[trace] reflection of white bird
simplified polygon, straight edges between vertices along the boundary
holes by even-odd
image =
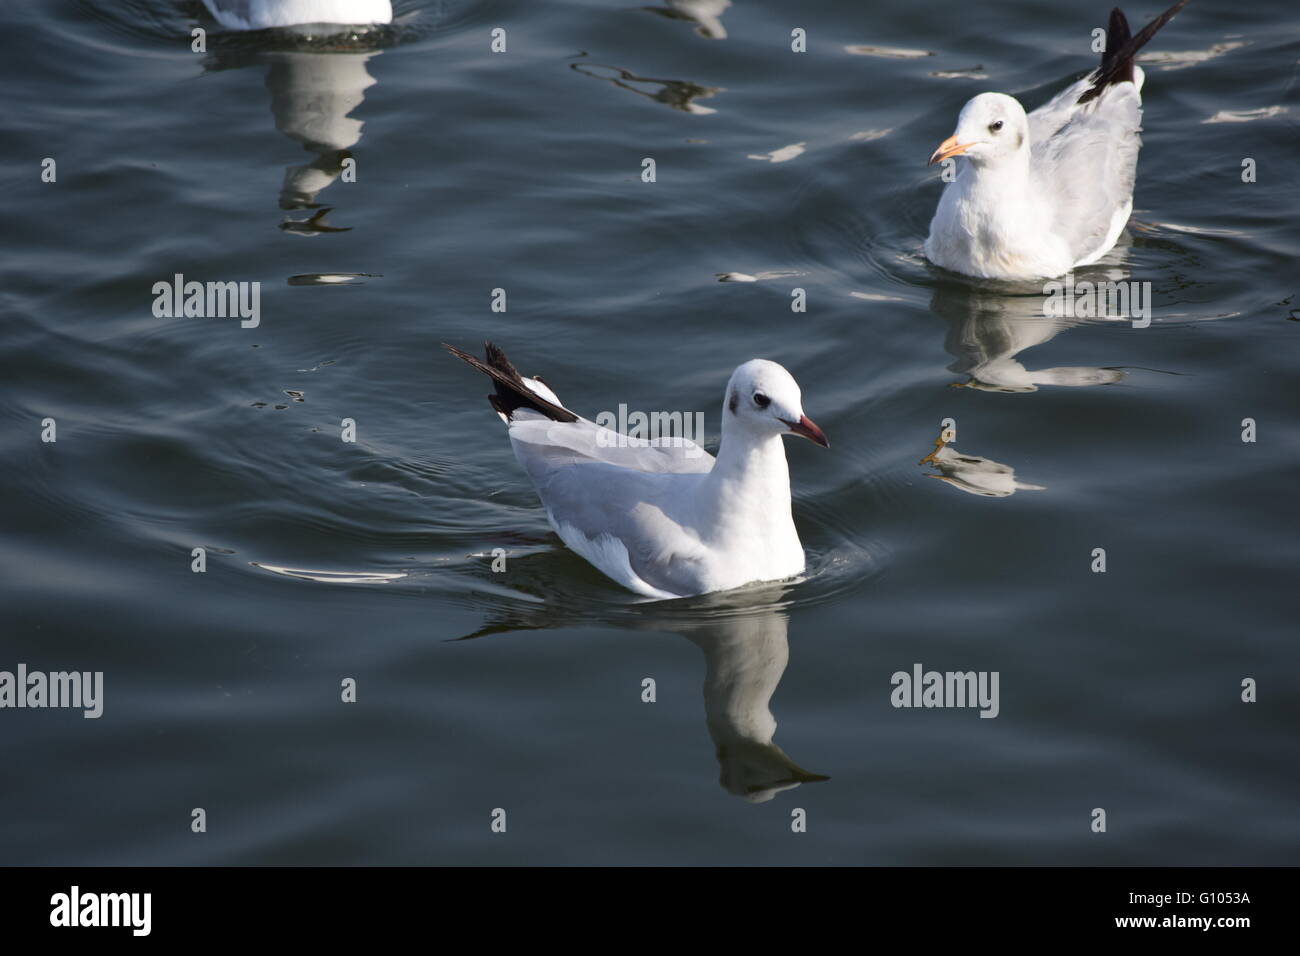
[[[669,7],[676,11],[681,15],[697,24],[697,32],[702,36],[713,39],[726,39],[727,32],[721,21],[721,16],[731,5],[731,0],[668,0]]]
[[[325,221],[327,215],[333,211],[330,207],[322,208],[309,218],[304,220],[296,220],[288,219],[280,224],[280,229],[293,235],[308,237],[314,237],[324,234],[351,231],[351,227],[334,227]]]
[[[614,619],[625,629],[677,633],[698,646],[705,656],[704,707],[708,731],[714,744],[722,788],[753,803],[766,802],[779,793],[803,784],[830,779],[799,767],[774,741],[777,722],[770,704],[789,663],[788,620],[783,610],[789,584],[774,584],[701,597],[686,604],[633,604]],[[587,611],[573,602],[530,601],[514,606],[493,599],[485,626],[460,640],[527,629],[548,629],[611,624],[607,604],[591,605]],[[325,581],[324,572],[291,572]],[[600,607],[596,620],[589,616],[590,607]]]
[[[390,0],[203,0],[205,6],[216,21],[227,30],[255,30],[290,27],[311,24],[346,24],[351,25],[386,24],[392,22],[392,10]]]
[[[715,109],[695,103],[695,99],[712,97],[723,88],[703,86],[694,82],[643,77],[621,68],[598,64],[572,63],[571,68],[586,75],[605,80],[618,87],[667,105],[674,109],[698,115],[715,114]],[[658,90],[641,89],[639,85],[658,85]]]
[[[707,659],[704,689],[706,719],[721,769],[720,782],[725,789],[754,803],[770,801],[777,793],[805,783],[830,779],[801,769],[773,740],[777,725],[769,704],[789,661],[786,616],[774,610],[726,617],[694,630],[681,629],[683,634],[702,649]]]
[[[378,53],[334,53],[270,52],[261,56],[270,63],[266,84],[271,93],[271,108],[278,130],[319,155],[313,163],[287,168],[281,194],[281,209],[310,207],[321,190],[335,181],[342,171],[344,162],[351,154],[347,151],[361,140],[363,121],[349,115],[364,102],[365,91],[376,82],[367,70],[367,62]]]
[[[1123,13],[1113,9],[1100,67],[1027,116],[1019,101],[1002,93],[983,93],[968,101],[959,115],[956,131],[932,153],[930,164],[961,155],[967,160],[942,193],[924,250],[930,261],[943,268],[981,278],[1016,279],[1051,277],[1096,261],[1115,244],[1131,213],[1137,158],[1140,146],[1142,69],[1133,63],[1137,52],[1188,0],[1180,0],[1132,37]]]
[[[1125,374],[1122,369],[1090,366],[1078,366],[1029,369],[1022,361],[1020,353],[1049,341],[1060,332],[1076,325],[1079,321],[1061,317],[1043,315],[1043,300],[1037,296],[999,295],[986,289],[955,284],[941,284],[931,302],[932,310],[952,324],[944,346],[959,359],[949,368],[970,375],[969,381],[955,384],[983,391],[1011,393],[1035,392],[1040,385],[1065,386],[1085,386],[1111,384],[1121,381]]]
[[[972,321],[962,332],[969,337],[962,342],[964,357],[970,364],[965,370],[971,379],[963,386],[979,390],[1011,393],[1036,391],[1040,385],[1083,387],[1117,383],[1125,377],[1121,369],[1086,366],[1078,366],[1029,369],[1017,358],[1020,352],[1049,340],[1067,326],[1063,321],[1040,316],[1026,322],[1015,317],[997,317],[983,316]]]
[[[792,520],[789,474],[781,435],[793,432],[826,447],[825,434],[802,413],[800,389],[789,372],[777,363],[756,359],[739,366],[730,378],[724,398],[722,436],[716,460],[693,442],[677,438],[631,439],[581,418],[562,406],[554,392],[535,379],[523,379],[500,349],[488,342],[486,363],[448,345],[451,352],[496,381],[496,391],[489,400],[505,422],[516,456],[534,482],[553,529],[567,545],[621,585],[650,598],[675,598],[793,577],[805,569],[805,555]]]

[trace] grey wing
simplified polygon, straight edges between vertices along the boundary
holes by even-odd
[[[1028,114],[1029,127],[1031,143],[1035,145],[1046,141],[1071,120],[1078,106],[1078,98],[1091,88],[1095,73],[1084,77],[1062,90],[1049,101]]]
[[[599,462],[637,471],[652,473],[705,473],[712,469],[714,458],[703,447],[686,438],[663,438],[652,440],[632,438],[581,418],[573,422],[556,422],[530,410],[518,410],[509,425],[509,434],[517,450],[520,443],[526,443],[534,454],[543,456],[553,464]]]
[[[696,538],[683,527],[692,517],[678,512],[690,499],[687,489],[712,467],[713,458],[694,445],[700,454],[687,457],[688,448],[647,446],[618,447],[597,444],[596,426],[589,422],[559,423],[536,417],[513,421],[510,432],[516,455],[534,483],[553,527],[567,545],[610,577],[636,592],[653,597],[674,597],[698,592],[698,570],[703,551]]]
[[[1104,95],[1081,106],[1075,101],[1086,80],[1074,85],[1030,115],[1031,165],[1039,191],[1049,198],[1054,210],[1053,232],[1064,237],[1077,263],[1104,253],[1117,237],[1130,212],[1140,144],[1141,101],[1137,86],[1129,82],[1108,88]]]

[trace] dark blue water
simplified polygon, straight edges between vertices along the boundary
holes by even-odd
[[[0,863],[877,863],[1295,864],[1300,660],[1296,639],[1300,155],[1297,16],[1291,3],[1191,4],[1152,43],[1134,218],[1120,247],[1087,275],[1150,282],[1154,321],[1045,319],[1038,290],[999,288],[932,270],[919,253],[941,184],[924,162],[974,93],[1002,89],[1035,106],[1091,65],[1104,4],[915,2],[897,11],[832,0],[797,5],[738,0],[706,27],[628,2],[399,2],[394,26],[348,40],[223,35],[195,3],[56,0],[5,7],[5,213],[0,360],[3,669],[103,671],[104,711],[0,709]],[[638,603],[555,539],[474,374],[438,348],[490,338],[585,415],[618,408],[704,411],[711,444],[729,371],[755,355],[787,365],[832,449],[789,441],[795,516],[810,562],[803,580],[685,602]],[[914,666],[1000,674],[1000,713],[891,707],[891,674]],[[178,273],[198,281],[261,282],[260,320],[155,317],[152,286]],[[958,425],[951,458],[923,464],[946,417]],[[190,52],[193,26],[210,29],[206,53]],[[798,143],[804,152],[778,164],[760,157]],[[790,52],[793,28],[807,31],[808,53]],[[495,27],[507,30],[507,53],[489,51]],[[1136,26],[1159,9],[1129,8]]]

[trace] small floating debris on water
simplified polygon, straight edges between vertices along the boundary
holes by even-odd
[[[336,364],[336,360],[324,360],[312,368],[308,369],[298,369],[297,372],[314,372],[326,367]]]
[[[295,402],[304,403],[305,401],[304,393],[302,391],[292,390],[284,390],[285,394],[292,398]]]
[[[1162,71],[1184,69],[1219,57],[1246,45],[1246,41],[1234,41],[1214,44],[1206,50],[1180,51],[1152,51],[1139,54],[1136,59],[1138,63],[1158,65]]]
[[[783,147],[765,154],[750,154],[746,157],[752,160],[767,161],[773,163],[782,163],[794,159],[805,152],[806,142],[801,142]]]
[[[955,442],[955,435],[945,427],[935,440],[934,449],[917,464],[931,464],[941,474],[927,474],[926,477],[935,478],[973,495],[999,498],[1012,496],[1017,490],[1046,490],[1045,486],[1018,481],[1013,467],[979,456],[960,454],[953,446]]]
[[[876,140],[885,137],[893,131],[892,127],[881,130],[877,129],[873,129],[856,132],[850,135],[849,140],[854,141],[867,142]]]
[[[989,74],[983,72],[982,64],[969,68],[947,71],[933,71],[929,73],[930,77],[949,79],[989,79]]]
[[[287,283],[292,286],[321,285],[348,284],[365,284],[358,281],[365,278],[382,277],[382,275],[364,273],[344,274],[336,273],[334,274],[304,274],[291,276],[287,279]]]
[[[808,275],[804,272],[790,271],[765,271],[755,274],[751,274],[740,272],[729,272],[715,274],[719,282],[757,282],[772,279]]]
[[[860,299],[870,301],[886,302],[905,301],[902,297],[878,294],[858,292],[854,291],[849,293],[850,296]]]
[[[1245,235],[1242,231],[1236,230],[1186,225],[1169,222],[1163,222],[1153,221],[1150,226],[1157,229],[1164,229],[1174,232],[1193,235],[1212,237],[1231,237]]]
[[[1288,107],[1277,105],[1253,109],[1236,111],[1230,110],[1221,110],[1209,118],[1202,121],[1202,125],[1208,124],[1248,122],[1259,119],[1264,119],[1287,113]]]
[[[866,45],[845,45],[844,50],[853,55],[908,59],[929,57],[936,55],[931,51],[916,49],[897,48]]]
[[[257,562],[249,562],[252,566],[278,574],[297,578],[325,583],[366,584],[385,583],[406,577],[406,573],[390,573],[355,571],[337,571],[302,569],[274,566]]]

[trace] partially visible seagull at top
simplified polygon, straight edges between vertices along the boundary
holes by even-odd
[[[956,130],[929,157],[931,166],[952,157],[964,157],[954,180],[945,186],[923,250],[932,264],[978,278],[1023,279],[1055,277],[1098,260],[1114,246],[1130,217],[1140,139],[1143,70],[1133,62],[1136,54],[1188,1],[1180,0],[1133,36],[1119,8],[1111,11],[1105,49],[1098,68],[1028,115],[1016,98],[1000,93],[982,93],[969,100],[959,114]]]
[[[216,21],[225,29],[246,31],[319,24],[339,24],[356,25],[389,24],[393,16],[390,0],[203,0],[204,5]]]
[[[486,343],[486,362],[444,343],[449,351],[494,380],[497,389],[488,399],[506,425],[516,456],[533,481],[553,530],[569,547],[622,586],[648,598],[672,599],[794,577],[805,570],[805,554],[792,520],[789,472],[781,435],[793,433],[828,448],[825,434],[803,414],[800,388],[784,366],[757,358],[740,365],[730,377],[723,399],[721,441],[716,459],[695,443],[682,438],[633,439],[573,414],[540,378],[523,378],[498,347]]]

